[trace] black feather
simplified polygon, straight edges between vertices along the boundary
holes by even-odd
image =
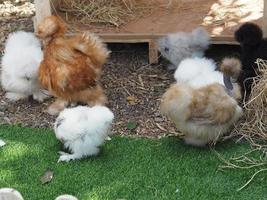
[[[263,33],[261,29],[258,25],[251,23],[246,23],[242,25],[241,25],[239,29],[235,32],[235,39],[240,43],[241,49],[241,56],[242,70],[238,78],[238,81],[241,87],[242,92],[243,96],[246,91],[246,98],[250,96],[251,91],[251,87],[253,82],[252,78],[257,76],[258,67],[256,63],[255,63],[258,58],[265,60],[267,60],[267,42],[263,37]]]

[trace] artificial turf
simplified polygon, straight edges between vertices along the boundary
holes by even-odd
[[[180,139],[173,137],[158,140],[130,138],[115,136],[103,146],[99,156],[68,163],[57,163],[58,156],[57,151],[62,150],[62,145],[55,138],[52,130],[23,128],[18,126],[0,126],[0,136],[7,144],[0,148],[0,187],[12,187],[21,192],[25,200],[51,200],[61,194],[68,193],[76,196],[81,200],[109,200],[124,199],[131,200],[170,199],[226,200],[235,199],[250,200],[267,199],[267,171],[263,172],[257,176],[249,186],[239,192],[235,190],[243,185],[257,169],[217,171],[218,165],[222,163],[212,149],[207,148],[201,149],[184,145]],[[226,142],[216,146],[216,151],[226,158],[246,152],[251,148],[245,143]],[[42,185],[40,178],[48,168],[53,171],[54,177],[50,183]]]

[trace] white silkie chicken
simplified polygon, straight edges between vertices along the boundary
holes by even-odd
[[[202,57],[204,56],[204,52],[208,47],[210,43],[210,37],[208,33],[204,28],[200,27],[199,27],[188,33],[186,32],[180,32],[168,34],[167,36],[163,37],[158,40],[158,48],[162,56],[164,57],[171,62],[171,65],[167,67],[171,70],[172,69],[176,69],[177,67],[183,59],[191,57]]]
[[[226,133],[231,127],[242,115],[242,109],[238,104],[237,100],[241,97],[239,84],[232,84],[230,80],[230,76],[237,77],[241,68],[241,64],[237,59],[231,58],[225,58],[222,63],[221,68],[225,75],[221,72],[215,71],[216,67],[214,62],[205,58],[189,58],[182,61],[179,66],[174,75],[177,82],[168,89],[163,96],[161,104],[161,111],[173,121],[178,129],[184,134],[183,138],[187,144],[190,144],[196,146],[203,146],[209,143],[216,143],[220,136]]]
[[[12,101],[16,101],[22,99],[24,99],[32,95],[34,99],[40,102],[48,97],[47,93],[41,89],[38,80],[38,73],[39,65],[43,58],[43,54],[39,40],[35,37],[33,33],[20,31],[9,34],[8,39],[7,39],[1,65],[2,69],[1,76],[1,83],[3,88],[6,92],[6,98]]]
[[[58,116],[54,125],[54,129],[57,140],[58,139],[63,143],[65,148],[70,150],[71,154],[63,152],[60,152],[61,155],[58,161],[65,161],[67,162],[71,160],[80,159],[87,156],[97,155],[99,151],[99,146],[103,144],[106,138],[108,137],[112,122],[114,118],[114,114],[105,106],[96,106],[92,107],[82,106],[77,107],[64,109]]]

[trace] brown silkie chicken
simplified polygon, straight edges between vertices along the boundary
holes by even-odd
[[[53,96],[57,97],[57,100],[49,106],[48,113],[53,114],[58,114],[64,107],[70,103],[83,103],[92,106],[98,104],[102,105],[106,103],[107,99],[102,88],[101,87],[98,82],[100,78],[102,67],[106,61],[110,53],[100,39],[94,35],[89,33],[77,34],[79,35],[69,37],[65,36],[65,24],[61,19],[55,16],[48,16],[39,24],[36,35],[44,41],[44,58],[40,65],[39,72],[39,80],[42,86],[51,92]]]
[[[224,72],[224,74],[215,70],[216,66],[212,60],[208,60],[204,58],[189,58],[181,62],[175,73],[175,78],[177,82],[168,89],[163,96],[161,104],[161,111],[173,121],[178,129],[184,134],[183,138],[187,144],[198,146],[203,146],[209,143],[215,143],[224,134],[228,132],[231,127],[242,115],[242,109],[238,104],[237,100],[241,97],[239,84],[232,84],[230,77],[237,77],[240,71],[241,65],[239,61],[233,58],[228,58],[224,59],[220,69]]]

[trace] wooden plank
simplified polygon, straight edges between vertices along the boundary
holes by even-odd
[[[51,15],[51,11],[50,0],[34,0],[35,7],[36,11],[36,14],[34,20],[34,28],[36,31],[37,26],[40,22],[41,21],[46,17],[50,15]]]
[[[192,0],[182,1],[180,7],[167,8],[163,9],[161,5],[167,5],[166,2],[172,2],[169,0],[156,0],[158,3],[159,9],[157,11],[146,17],[134,20],[120,27],[103,26],[87,25],[75,24],[68,23],[72,30],[83,31],[89,31],[94,32],[102,38],[104,42],[109,43],[148,43],[149,51],[149,63],[157,63],[158,59],[157,40],[158,39],[170,33],[181,31],[185,31],[187,32],[198,26],[203,25],[203,20],[207,13],[211,13],[211,8],[215,5],[219,5],[217,0]],[[242,20],[246,18],[249,14],[259,15],[264,6],[263,17],[257,18],[254,22],[258,24],[263,28],[264,36],[267,37],[267,0],[263,5],[263,0],[257,0],[253,1],[241,0],[245,6],[243,6],[233,0],[232,5],[220,5],[222,11],[226,8],[234,11],[243,14],[232,21],[237,22],[235,26],[228,26],[228,21],[223,21],[226,23],[218,24],[215,23],[204,25],[207,30],[211,35],[211,44],[223,44],[236,45],[237,43],[234,39],[233,33],[240,24]],[[34,0],[36,8],[35,29],[36,31],[36,25],[45,17],[51,15],[51,4],[53,7],[53,11],[57,7],[53,1],[47,0]],[[194,6],[196,2],[200,5],[196,10]],[[78,33],[76,32],[68,34],[72,35]],[[64,19],[64,14],[59,14]],[[251,11],[247,10],[251,7]]]
[[[157,4],[155,5],[162,5],[167,6],[166,8],[159,7],[154,13],[146,17],[133,20],[126,24],[120,27],[100,26],[91,25],[87,26],[76,24],[78,23],[70,24],[68,25],[75,29],[83,31],[89,30],[96,33],[103,38],[105,42],[114,43],[136,43],[145,42],[149,43],[150,40],[154,40],[167,34],[167,33],[181,31],[190,31],[194,28],[202,24],[205,16],[211,11],[211,7],[215,5],[215,4],[224,4],[217,1],[219,0],[193,0],[181,1],[180,6],[167,9],[170,4],[171,0],[156,0]],[[205,28],[209,31],[212,36],[211,44],[237,44],[234,40],[233,33],[240,24],[241,21],[249,15],[260,15],[260,8],[264,7],[264,16],[253,20],[253,22],[257,23],[263,28],[264,34],[267,38],[267,3],[260,3],[264,0],[255,0],[251,1],[245,0],[240,0],[244,5],[244,6],[234,0],[232,6],[224,6],[227,8],[233,9],[238,14],[243,13],[240,17],[237,14],[237,18],[232,21],[238,23],[234,26],[228,26],[226,22],[220,25],[213,23],[209,25],[205,25]],[[51,14],[50,4],[49,0],[34,0],[36,8],[36,23],[38,23],[46,16]],[[51,1],[51,6],[56,9],[55,1]],[[196,10],[194,6],[196,2],[201,6]],[[224,10],[222,5],[220,5],[222,10]],[[65,15],[61,13],[63,19]],[[219,28],[219,32],[214,31]],[[247,10],[251,7],[251,11]]]
[[[104,42],[109,43],[148,43],[149,49],[149,62],[150,64],[154,64],[158,63],[158,56],[157,39],[166,35],[167,34],[124,34],[120,33],[116,34],[110,33],[96,33]],[[238,43],[234,40],[233,36],[222,36],[220,37],[211,37],[211,44],[223,44],[234,45],[238,45]],[[69,35],[74,35],[77,33],[69,33]]]
[[[148,33],[146,34],[140,33],[142,34],[134,33],[95,33],[105,41],[103,42],[112,43],[148,43],[152,40],[156,40],[160,38],[161,37],[166,36],[166,34],[152,34]],[[239,44],[233,39],[235,38],[231,35],[227,35],[229,36],[211,36],[211,43],[214,44],[234,44],[232,45]],[[69,35],[73,35],[77,33],[69,33]]]
[[[149,63],[152,64],[157,64],[158,62],[159,55],[158,52],[157,44],[155,40],[151,40],[149,43]]]

